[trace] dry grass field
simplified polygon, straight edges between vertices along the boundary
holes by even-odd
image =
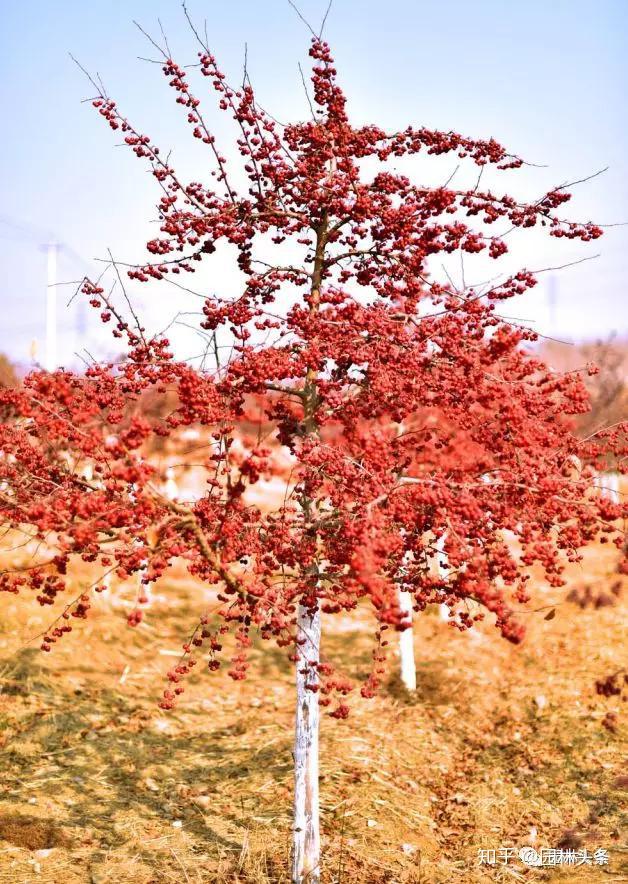
[[[14,596],[4,598],[0,641],[2,777],[0,791],[0,881],[4,884],[196,884],[202,882],[287,882],[291,801],[292,672],[284,656],[269,646],[255,647],[249,680],[235,684],[224,673],[195,672],[176,711],[165,714],[156,706],[173,656],[212,593],[186,579],[184,571],[160,583],[144,624],[135,630],[125,627],[124,604],[134,590],[122,586],[48,656],[23,642],[50,623],[50,612]],[[545,611],[527,614],[528,636],[523,646],[511,647],[487,624],[472,635],[452,631],[431,611],[419,618],[415,635],[419,688],[409,697],[396,681],[393,658],[390,680],[376,700],[355,698],[347,721],[322,720],[321,775],[324,882],[435,884],[526,881],[628,881],[624,808],[628,781],[622,759],[626,730],[626,708],[621,698],[597,696],[594,681],[623,667],[627,586],[614,606],[581,609],[565,600],[567,592],[536,586],[536,600]],[[516,861],[493,867],[478,864],[478,849],[526,846],[607,848],[609,865],[531,869]],[[351,678],[368,672],[371,648],[366,610],[350,620],[325,623],[324,651]],[[569,575],[572,589],[595,579],[599,588],[616,580],[617,551],[598,547]],[[557,604],[554,619],[544,619],[551,604]]]

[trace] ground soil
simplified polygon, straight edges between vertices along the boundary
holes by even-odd
[[[554,590],[537,581],[534,591],[536,612],[525,614],[529,635],[522,646],[508,645],[488,622],[472,633],[461,634],[441,622],[435,609],[420,616],[414,633],[419,687],[412,697],[398,684],[393,655],[388,680],[375,700],[354,699],[348,721],[323,720],[321,754],[323,882],[437,884],[521,881],[628,881],[625,819],[628,773],[622,765],[627,705],[620,697],[599,697],[594,682],[625,666],[626,586],[613,604],[595,610],[565,601],[568,591],[590,584],[603,591],[616,582],[617,551],[598,547],[570,572],[570,586]],[[93,615],[47,655],[23,641],[44,630],[52,616],[27,599],[5,597],[0,645],[0,743],[3,749],[0,794],[0,882],[8,884],[145,884],[215,882],[288,882],[292,772],[293,675],[285,654],[266,644],[254,649],[249,679],[235,684],[222,672],[196,671],[176,711],[166,714],[157,707],[166,672],[213,591],[187,580],[182,569],[158,585],[144,624],[135,630],[125,626],[125,612],[135,588],[119,586],[93,610]],[[371,646],[369,614],[364,608],[349,619],[328,618],[324,626],[324,653],[357,682],[369,672]],[[527,846],[607,849],[609,865],[534,869],[515,859],[496,867],[478,864],[479,850]]]

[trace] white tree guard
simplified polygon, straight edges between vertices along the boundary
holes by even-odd
[[[303,642],[296,645],[296,691],[297,697],[294,751],[294,769],[295,773],[292,860],[292,884],[320,884],[319,780],[319,759],[318,755],[320,711],[318,692],[307,689],[306,685],[318,686],[318,670],[309,664],[319,663],[321,627],[320,610],[310,615],[305,607],[299,605],[297,617],[297,638]]]
[[[414,653],[414,640],[413,627],[412,625],[400,633],[399,642],[400,664],[400,672],[401,680],[405,688],[409,691],[416,691],[416,669]],[[407,616],[403,619],[409,620],[412,624],[413,612],[413,598],[410,592],[398,588],[397,593],[399,609]]]

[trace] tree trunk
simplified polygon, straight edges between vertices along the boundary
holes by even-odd
[[[318,671],[308,663],[319,663],[321,625],[320,610],[311,615],[305,607],[299,605],[297,619],[298,638],[304,642],[297,645],[296,678],[297,703],[296,712],[294,754],[295,775],[292,868],[292,884],[320,884],[320,860],[318,754],[320,710],[318,692],[307,689],[306,685],[318,685]]]
[[[448,568],[448,557],[444,547],[445,544],[446,534],[443,534],[438,540],[436,544],[437,553],[435,559],[438,576],[443,579],[447,578],[449,573]],[[450,608],[447,604],[443,603],[439,605],[439,615],[441,620],[447,622],[449,621]]]
[[[403,684],[408,691],[416,691],[416,670],[414,653],[413,630],[412,625],[399,634],[399,644],[401,679]],[[404,618],[412,623],[413,614],[412,599],[411,593],[402,590],[398,588],[397,592],[398,596],[398,604],[401,611],[407,616]]]

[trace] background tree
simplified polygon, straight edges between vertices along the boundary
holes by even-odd
[[[0,353],[0,387],[15,387],[18,383],[18,377],[15,368],[9,359],[5,355]]]
[[[450,254],[503,256],[508,246],[496,229],[544,226],[550,235],[590,241],[602,234],[599,226],[565,220],[555,212],[570,198],[561,186],[531,204],[488,189],[419,186],[394,166],[419,154],[452,155],[483,168],[518,169],[524,164],[494,141],[412,127],[394,133],[350,123],[329,47],[316,35],[312,41],[312,116],[308,121],[282,126],[259,106],[247,75],[240,89],[231,87],[197,31],[200,70],[237,126],[244,177],[223,156],[184,71],[163,48],[163,71],[197,139],[206,146],[214,165],[211,183],[187,182],[149,137],[134,127],[97,83],[93,106],[139,158],[147,161],[160,189],[158,234],[146,244],[152,258],[126,269],[130,281],[172,284],[171,292],[193,291],[181,282],[220,248],[231,252],[244,281],[237,298],[198,292],[203,301],[199,322],[215,358],[200,368],[175,358],[164,335],[147,332],[146,319],[137,317],[119,265],[111,264],[113,291],[106,279],[84,281],[81,290],[126,349],[121,363],[93,365],[81,375],[66,371],[31,374],[20,389],[0,391],[0,403],[12,416],[1,429],[0,446],[13,455],[2,463],[1,517],[38,540],[39,558],[23,570],[2,573],[0,586],[9,593],[31,588],[41,605],[62,605],[42,640],[46,652],[90,612],[91,596],[111,570],[121,579],[141,571],[143,586],[158,580],[175,560],[186,559],[190,573],[217,588],[216,608],[200,611],[160,705],[170,709],[183,690],[185,677],[203,656],[210,671],[221,665],[223,637],[231,632],[237,645],[228,669],[235,682],[245,677],[252,631],[288,649],[296,671],[295,792],[292,881],[319,881],[318,762],[319,710],[344,719],[352,685],[321,656],[321,615],[345,615],[364,603],[373,611],[373,670],[360,692],[369,697],[381,682],[389,629],[404,631],[409,620],[398,604],[399,573],[417,611],[444,600],[451,609],[450,625],[463,630],[489,615],[503,636],[516,644],[524,634],[516,613],[529,600],[530,568],[539,565],[550,585],[561,585],[564,566],[597,538],[617,540],[618,504],[589,495],[590,473],[574,465],[621,446],[615,430],[580,441],[561,419],[587,409],[587,394],[579,374],[556,375],[525,349],[535,334],[500,317],[499,303],[534,286],[534,274],[524,270],[478,288],[435,281],[429,266]],[[205,493],[193,503],[169,499],[150,453],[156,440],[195,424],[211,444],[204,460]],[[246,504],[246,490],[274,476],[284,478],[284,493],[274,507]],[[91,588],[72,594],[74,562],[92,562],[96,576]],[[154,393],[170,397],[172,409],[140,413],[136,403]],[[447,579],[429,567],[440,542],[448,557]],[[247,419],[258,421],[258,436],[241,445],[238,427]],[[146,597],[140,593],[129,623],[140,623]]]
[[[600,428],[624,421],[628,412],[628,388],[626,367],[627,357],[625,342],[611,340],[599,341],[585,348],[583,355],[596,366],[597,372],[591,376],[588,385],[591,402],[590,410],[578,422],[579,432],[584,436],[597,432]]]
[[[574,345],[556,341],[544,342],[541,351],[543,359],[560,371],[580,370],[588,364],[592,366],[592,371],[584,378],[590,399],[589,410],[575,418],[576,432],[584,437],[597,432],[601,428],[624,421],[628,410],[628,384],[626,379],[628,364],[628,343],[623,339],[613,335],[604,340]]]

